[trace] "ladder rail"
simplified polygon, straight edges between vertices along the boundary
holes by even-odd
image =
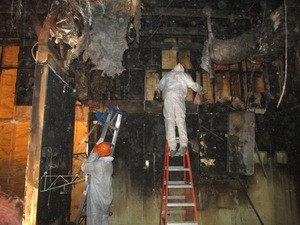
[[[109,112],[106,119],[105,123],[103,127],[103,129],[101,133],[101,135],[96,144],[98,144],[102,142],[104,142],[106,134],[110,125],[110,121],[112,116],[112,112]]]
[[[198,214],[196,198],[193,178],[190,159],[188,150],[182,157],[182,166],[174,166],[174,161],[171,165],[170,158],[170,151],[167,141],[165,145],[164,167],[162,183],[161,194],[160,216],[160,220],[159,225],[164,225],[177,224],[181,224],[198,225]],[[170,181],[170,172],[175,173],[182,172],[181,179],[183,180],[179,181],[177,179]],[[178,217],[172,217],[170,220],[169,216],[176,215],[180,215],[181,213],[183,221],[179,222],[171,221],[176,219]],[[176,195],[177,191],[168,192],[175,189],[179,189],[179,193],[184,193],[181,195]],[[189,209],[193,206],[193,210]],[[193,218],[191,213],[189,212],[193,212]],[[192,219],[194,221],[187,221]]]
[[[189,171],[190,182],[192,186],[192,197],[195,203],[194,211],[195,221],[198,221],[199,217],[198,216],[198,211],[196,202],[196,198],[194,184],[192,172],[192,170]],[[187,152],[186,156],[187,158],[188,167],[191,168],[191,165],[189,153]]]
[[[185,207],[185,212],[186,210],[185,216],[185,220],[189,219],[188,218],[188,216],[189,208],[187,207]],[[190,171],[184,171],[183,173],[184,179],[183,177],[184,182],[187,182],[187,175],[186,173]],[[186,168],[186,161],[187,161],[185,156],[182,157],[183,163],[183,167]],[[185,201],[189,200],[187,198],[187,189],[184,189],[184,191]],[[185,153],[188,154],[188,153],[189,152]],[[188,168],[190,168],[189,166]]]
[[[168,150],[167,155],[167,161],[165,170],[167,171],[166,174],[165,195],[166,196],[165,201],[165,224],[168,224],[168,217],[169,211],[168,207],[169,189],[168,190],[169,182],[169,174],[168,170],[169,166],[169,155],[168,157],[170,150],[168,144],[166,144],[167,152]]]

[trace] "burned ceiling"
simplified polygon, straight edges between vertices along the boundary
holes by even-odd
[[[211,62],[218,64],[227,64],[236,63],[246,58],[259,63],[273,60],[284,52],[284,40],[286,33],[286,26],[288,26],[290,43],[291,48],[294,41],[299,39],[299,25],[293,18],[297,12],[297,0],[286,1],[289,11],[289,24],[285,24],[286,7],[283,0],[254,1],[242,0],[231,1],[227,0],[210,1],[206,0],[199,1],[195,0],[159,0],[113,0],[109,1],[99,0],[85,0],[81,1],[71,0],[41,1],[29,0],[3,0],[0,5],[0,13],[2,24],[0,32],[3,44],[7,37],[15,37],[32,46],[36,42],[46,17],[55,13],[55,18],[50,30],[50,47],[57,52],[64,66],[70,73],[79,87],[78,100],[88,99],[87,87],[92,73],[102,76],[113,77],[121,74],[131,66],[139,68],[154,60],[162,49],[188,49],[198,55],[197,67],[211,72],[209,66]],[[166,38],[190,38],[190,43],[179,42],[175,43],[165,42]],[[134,52],[131,59],[126,58],[128,49]],[[134,57],[139,54],[138,60]]]

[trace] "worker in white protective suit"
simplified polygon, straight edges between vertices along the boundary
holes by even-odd
[[[112,162],[114,157],[110,156],[111,152],[111,148],[110,144],[106,142],[99,143],[101,144],[96,144],[91,153],[87,159],[82,165],[82,169],[85,173],[89,174],[89,186],[87,194],[87,225],[108,225],[109,208],[113,198],[112,180],[113,166]]]
[[[178,152],[182,155],[186,153],[188,145],[188,141],[186,125],[185,117],[186,112],[185,99],[187,95],[188,88],[190,88],[196,92],[201,92],[203,88],[198,83],[194,82],[190,75],[185,72],[184,68],[181,64],[177,64],[171,71],[166,73],[158,83],[157,88],[165,92],[163,114],[164,114],[165,122],[166,137],[170,150],[170,154],[173,158],[177,151],[176,134],[175,126],[177,125],[179,137],[179,144],[180,144]]]

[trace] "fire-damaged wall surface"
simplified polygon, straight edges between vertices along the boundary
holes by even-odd
[[[48,66],[41,64],[37,64],[35,71],[35,87],[33,96],[33,107],[29,154],[26,188],[26,193],[25,197],[28,204],[26,209],[32,207],[36,204],[34,201],[30,207],[30,201],[34,199],[33,186],[38,182],[38,192],[36,211],[36,224],[54,224],[52,223],[62,224],[69,219],[70,203],[70,187],[55,188],[64,184],[64,179],[55,179],[59,176],[63,177],[71,174],[72,170],[72,165],[74,126],[75,104],[75,96],[72,87],[62,81],[63,75],[54,70],[50,65]],[[28,211],[26,211],[26,221],[29,222],[30,215]],[[40,155],[40,161],[35,161],[36,155]],[[40,177],[31,177],[36,174]],[[38,167],[40,171],[36,171]]]
[[[295,184],[285,164],[270,154],[263,165],[256,159],[252,157],[251,169],[255,169],[252,176],[243,176],[244,170],[241,170],[240,179],[227,170],[227,136],[230,132],[228,125],[230,115],[235,114],[240,122],[246,117],[251,123],[255,122],[253,112],[246,115],[242,112],[233,112],[222,104],[210,108],[207,113],[205,108],[201,109],[199,115],[187,115],[187,124],[190,143],[190,152],[197,197],[197,201],[201,224],[213,225],[218,224],[235,225],[260,224],[259,217],[265,225],[284,224],[296,225],[299,221],[297,208]],[[160,192],[162,175],[165,134],[162,114],[154,114],[140,113],[138,114],[128,114],[123,117],[114,155],[114,170],[113,179],[114,199],[110,209],[113,215],[109,218],[110,224],[139,224],[156,225],[159,221]],[[261,118],[258,117],[257,132],[266,134]],[[244,124],[246,134],[253,134],[254,126],[248,127]],[[200,146],[194,146],[195,140],[200,142]],[[283,211],[289,216],[278,216]],[[254,145],[253,139],[250,145]],[[262,142],[258,141],[260,147]],[[285,196],[286,190],[289,194]],[[256,216],[254,209],[258,212]]]
[[[227,140],[228,146],[228,159],[227,164],[228,168],[228,172],[237,174],[248,175],[253,175],[254,171],[254,158],[253,160],[255,145],[255,118],[254,113],[250,112],[233,112],[229,114],[228,127],[228,136]]]
[[[75,100],[73,90],[66,86],[57,76],[54,71],[50,69],[47,84],[47,95],[45,104],[44,127],[42,139],[40,177],[40,192],[45,191],[39,195],[38,205],[37,224],[51,224],[56,221],[56,222],[61,224],[69,219],[70,203],[70,187],[65,187],[56,189],[44,190],[45,188],[50,186],[55,187],[64,184],[62,180],[55,180],[55,176],[64,175],[70,175],[72,171],[73,140],[74,130]]]
[[[33,88],[39,84],[33,81],[32,58],[36,49],[36,38],[46,15],[53,15],[51,8],[59,8],[59,13],[51,27],[50,41],[58,61],[64,63],[65,69],[71,69],[67,81],[75,82],[77,114],[82,113],[81,120],[74,121],[80,125],[75,138],[82,149],[74,148],[74,153],[84,153],[86,143],[82,141],[87,133],[88,113],[112,103],[129,112],[124,116],[116,148],[114,166],[114,198],[111,210],[113,214],[109,219],[111,225],[157,225],[159,217],[160,191],[165,134],[163,117],[161,113],[163,95],[155,90],[156,82],[179,62],[185,63],[191,76],[203,86],[207,93],[199,109],[193,105],[193,93],[189,92],[187,99],[187,123],[200,219],[199,224],[212,225],[237,225],[259,224],[261,219],[265,225],[299,225],[299,219],[299,136],[299,21],[299,0],[253,1],[234,0],[206,1],[193,0],[185,1],[153,0],[133,1],[121,0],[107,1],[73,0],[39,1],[15,1],[3,0],[0,5],[0,15],[4,23],[0,30],[2,45],[20,45],[19,64],[13,63],[2,64],[0,81],[0,138],[1,162],[5,163],[1,170],[1,181],[22,196],[23,190],[22,174],[9,170],[25,167],[28,151],[26,139],[31,112],[31,102],[43,92],[32,95]],[[68,87],[52,86],[51,79],[57,78],[50,70],[49,87],[54,89],[49,96],[54,99],[41,106],[47,115],[45,121],[47,133],[40,135],[43,144],[36,153],[42,152],[40,159],[41,165],[38,171],[29,170],[26,179],[33,177],[40,182],[37,214],[26,210],[25,217],[38,215],[38,224],[63,224],[68,222],[70,192],[72,186],[71,215],[79,207],[76,201],[82,197],[83,183],[58,189],[46,190],[41,186],[52,182],[43,183],[46,176],[69,174],[72,156],[69,151],[72,147],[71,104],[65,109],[62,105],[68,105],[64,98],[70,94]],[[251,175],[237,177],[228,171],[228,162],[232,171],[237,172],[232,163],[237,163],[235,156],[228,161],[227,140],[232,141],[228,127],[228,114],[233,111],[250,111],[256,113],[255,137],[263,162],[257,160],[257,154],[252,150],[254,165],[247,161],[252,169],[238,171],[244,173],[251,171]],[[215,61],[211,68],[214,76],[210,76],[200,67],[202,50],[208,35],[207,17],[202,12],[209,5],[212,9],[212,32],[220,42],[220,49],[229,50],[223,54],[233,61]],[[249,59],[239,36],[251,31],[255,26],[254,39],[246,38],[249,52],[260,50]],[[15,103],[13,100],[15,74],[7,70],[18,70]],[[82,162],[77,159],[76,165],[73,169],[73,173],[79,172]],[[281,93],[283,97],[280,107],[276,106]],[[33,110],[35,125],[40,121]],[[285,40],[288,54],[284,56]],[[2,115],[9,107],[9,114]],[[19,149],[20,137],[24,138]],[[236,63],[228,65],[219,65],[222,63]],[[240,147],[239,153],[246,154]],[[289,71],[283,71],[286,64]],[[254,146],[251,139],[249,148]],[[31,163],[33,168],[39,164]],[[280,11],[274,11],[281,5]],[[17,39],[5,39],[12,36]],[[272,12],[277,12],[272,19]],[[27,183],[26,188],[34,183]]]

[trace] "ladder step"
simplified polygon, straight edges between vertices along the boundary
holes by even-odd
[[[182,215],[186,214],[186,210],[168,210],[168,215]],[[166,211],[162,211],[162,215],[164,216],[165,212]]]
[[[188,168],[181,166],[169,166],[168,171],[189,171],[189,168]]]
[[[174,156],[177,157],[181,157],[179,156],[183,157],[186,153],[183,155],[181,155],[183,154],[177,151]],[[171,157],[170,151],[169,153],[169,157]]]
[[[185,222],[169,222],[165,225],[198,225],[198,223],[193,221],[187,222],[189,221]]]
[[[169,200],[184,200],[186,197],[182,195],[174,196],[176,195],[172,195],[170,196],[169,194],[168,199]],[[163,199],[166,199],[166,196],[163,196]]]
[[[168,188],[171,189],[175,189],[178,188],[176,189],[181,188],[192,188],[192,185],[190,184],[175,184],[173,185],[168,185]]]
[[[179,181],[169,181],[168,185],[169,184],[174,185],[179,185],[182,184],[180,185],[185,184],[190,184],[190,182],[186,181],[188,182],[177,180]]]
[[[118,130],[120,128],[110,125],[109,127],[114,130]]]
[[[195,203],[191,202],[180,202],[176,203],[168,203],[167,205],[170,207],[194,207],[195,205]]]

